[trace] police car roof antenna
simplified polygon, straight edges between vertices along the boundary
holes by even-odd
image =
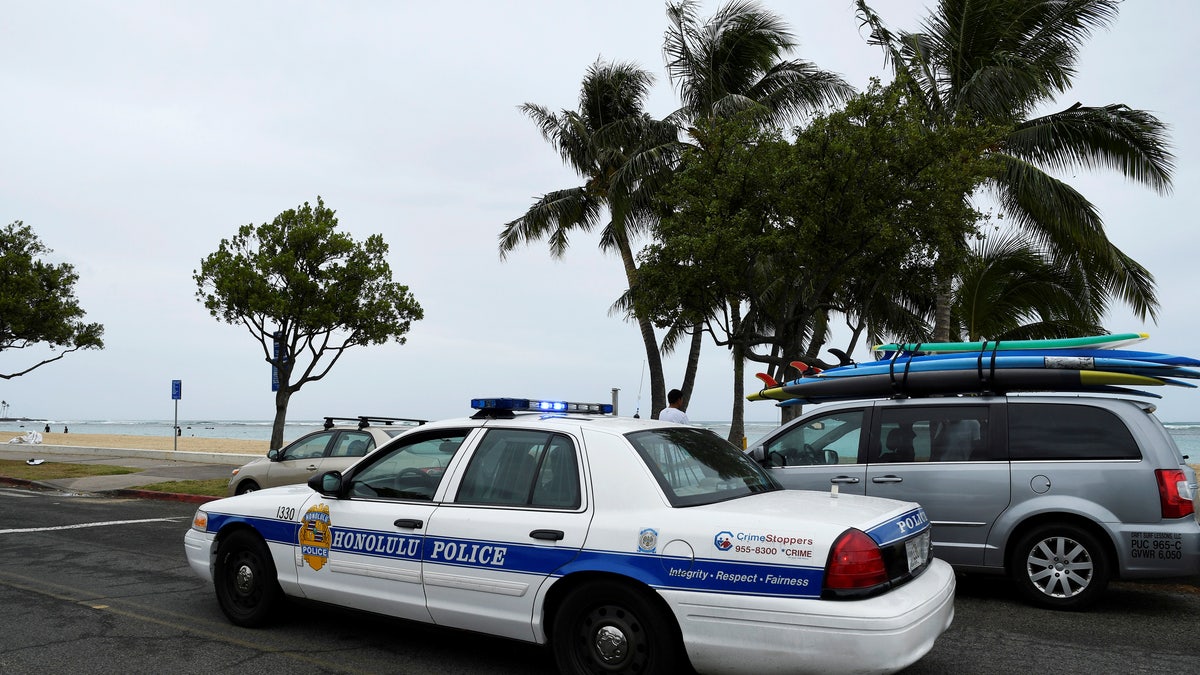
[[[640,418],[640,400],[642,393],[642,387],[644,383],[644,374],[646,363],[644,358],[641,374],[639,381],[639,390],[633,418]]]

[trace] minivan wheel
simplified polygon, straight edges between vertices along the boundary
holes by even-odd
[[[1063,523],[1052,523],[1032,529],[1015,546],[1010,560],[1009,575],[1023,596],[1034,605],[1057,610],[1080,610],[1092,606],[1104,590],[1110,577],[1110,565],[1106,551],[1098,539],[1089,532],[1076,526]]]

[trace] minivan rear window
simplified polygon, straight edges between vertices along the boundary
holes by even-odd
[[[1014,461],[1057,460],[1140,459],[1141,453],[1130,431],[1119,417],[1106,409],[1086,405],[1019,403],[1010,403],[1008,407],[1009,447],[1010,459]]]

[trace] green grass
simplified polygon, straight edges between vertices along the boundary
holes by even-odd
[[[47,462],[36,466],[30,465],[21,460],[0,460],[0,475],[12,478],[27,480],[41,480],[138,473],[138,469],[111,465]]]
[[[155,491],[182,494],[225,497],[229,480],[224,478],[217,479],[174,481],[163,482],[137,487],[141,490]]]

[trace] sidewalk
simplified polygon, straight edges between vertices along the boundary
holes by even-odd
[[[31,481],[0,477],[0,483],[24,485],[30,484],[66,492],[103,494],[114,496],[161,499],[176,501],[199,502],[212,501],[212,497],[139,490],[141,486],[168,481],[228,478],[232,470],[262,455],[127,449],[98,448],[46,445],[0,444],[0,459],[23,461],[42,458],[48,462],[58,462],[114,465],[137,469],[136,473],[117,475]]]

